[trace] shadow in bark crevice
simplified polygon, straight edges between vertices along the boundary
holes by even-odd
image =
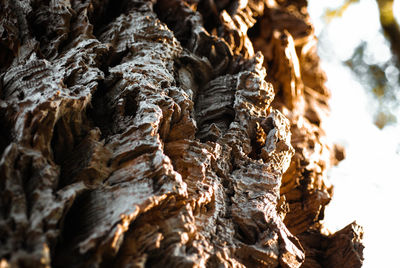
[[[112,133],[113,112],[109,105],[109,101],[107,97],[107,94],[112,86],[116,83],[116,81],[112,81],[107,80],[107,81],[100,81],[98,87],[92,98],[90,107],[87,109],[86,113],[95,126],[99,127],[102,135],[102,140],[108,136]]]
[[[82,263],[82,259],[78,259],[78,257],[82,258],[78,251],[77,244],[82,238],[83,235],[90,231],[90,227],[85,224],[85,220],[88,215],[84,212],[90,200],[90,191],[85,191],[77,196],[73,204],[69,210],[66,214],[64,220],[60,229],[62,230],[61,233],[51,257],[52,262],[52,266],[59,268],[68,267]]]
[[[0,73],[5,70],[9,69],[8,68],[11,64],[15,56],[15,53],[10,49],[2,43],[0,41],[0,60],[1,64],[0,69]],[[1,89],[0,87],[0,91],[1,93]]]
[[[59,118],[54,128],[51,142],[51,146],[53,153],[53,157],[56,164],[61,165],[68,155],[72,152],[76,145],[80,143],[89,131],[90,127],[86,120],[82,118],[86,115],[78,113],[74,114],[73,113],[69,113]]]
[[[11,142],[11,127],[9,123],[8,123],[6,119],[5,110],[4,110],[0,108],[0,127],[1,125],[0,132],[0,160],[1,158],[3,153],[6,148]]]
[[[174,0],[171,1],[161,0],[154,6],[154,10],[161,21],[163,22],[174,32],[174,36],[179,40],[182,46],[195,55],[203,59],[206,59],[212,67],[211,71],[212,75],[211,79],[219,76],[225,73],[231,73],[235,68],[233,60],[233,54],[227,43],[221,38],[215,35],[208,33],[204,26],[204,22],[201,13],[196,11],[186,3],[180,1]]]
[[[208,83],[199,94],[195,103],[195,112],[198,129],[196,136],[203,142],[210,141],[215,141],[223,135],[228,130],[230,125],[235,120],[235,111],[233,107],[234,104],[237,78],[231,75],[226,75],[216,78]]]
[[[103,11],[100,16],[94,17],[94,14],[100,14],[94,11],[90,17],[90,21],[94,26],[93,30],[93,34],[98,38],[107,26],[111,23],[117,18],[122,15],[127,15],[131,9],[139,9],[143,6],[149,4],[145,2],[140,2],[125,0],[121,0],[119,1],[108,1],[102,4],[103,6],[99,7]]]

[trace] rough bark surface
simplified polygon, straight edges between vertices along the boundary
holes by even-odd
[[[324,234],[320,221],[332,195],[332,187],[327,180],[326,170],[343,157],[343,151],[327,142],[321,123],[328,110],[329,91],[324,86],[325,77],[319,66],[315,38],[304,0],[279,1],[123,0],[119,1],[79,0],[0,0],[0,136],[0,267],[301,267],[360,267],[362,263],[362,229],[354,223],[334,234]]]

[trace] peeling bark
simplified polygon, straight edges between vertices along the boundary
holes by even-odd
[[[333,267],[362,267],[362,230],[354,224],[332,235],[323,235],[323,211],[333,195],[326,173],[330,166],[341,160],[342,151],[327,142],[321,123],[328,112],[329,91],[324,86],[325,79],[316,52],[316,41],[304,1],[235,1],[127,0],[118,2],[90,0],[26,0],[20,1],[0,0],[0,61],[0,120],[1,124],[0,163],[0,249],[1,267]]]

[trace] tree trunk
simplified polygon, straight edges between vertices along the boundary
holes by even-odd
[[[261,1],[165,0],[155,1],[137,0],[105,1],[91,0],[0,0],[0,111],[1,133],[0,152],[0,267],[303,267],[362,267],[362,229],[354,223],[335,234],[326,234],[321,223],[325,207],[332,197],[332,187],[326,177],[327,169],[343,158],[343,150],[327,142],[321,124],[328,111],[329,92],[324,85],[325,80],[316,52],[316,41],[304,0]]]

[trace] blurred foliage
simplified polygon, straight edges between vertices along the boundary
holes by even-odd
[[[377,107],[374,116],[374,124],[380,128],[397,122],[394,112],[400,107],[400,100],[399,93],[400,77],[393,61],[370,64],[366,62],[366,51],[369,45],[365,42],[361,42],[358,47],[354,50],[353,54],[349,59],[344,62],[353,72],[357,77],[359,81],[368,92],[368,93],[372,95],[376,101]]]
[[[356,76],[359,81],[375,101],[373,107],[371,107],[374,111],[374,122],[377,127],[382,128],[386,126],[397,122],[398,119],[396,115],[400,109],[400,56],[398,52],[400,46],[400,42],[396,36],[393,36],[393,32],[388,32],[387,24],[390,16],[392,30],[399,27],[393,16],[393,0],[376,0],[379,11],[382,30],[392,49],[392,60],[385,62],[374,61],[373,64],[368,58],[367,54],[371,52],[366,41],[361,41],[350,58],[343,63],[349,67]],[[346,0],[338,9],[328,9],[325,14],[325,19],[328,24],[334,18],[341,17],[350,5],[360,0]],[[371,53],[379,53],[379,51],[374,51]],[[394,35],[397,34],[395,29]]]

